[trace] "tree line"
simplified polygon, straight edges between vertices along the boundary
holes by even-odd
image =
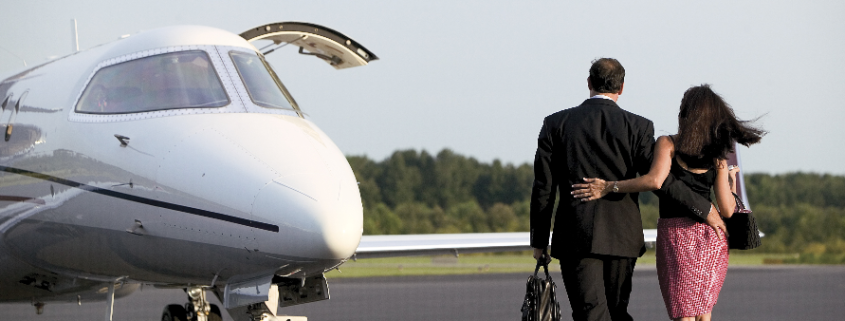
[[[424,151],[400,150],[383,160],[376,161],[364,156],[347,156],[358,181],[364,208],[364,234],[408,234],[527,231],[531,188],[533,180],[533,165],[526,163],[520,165],[504,164],[497,159],[487,164],[445,149],[434,155]],[[845,264],[845,176],[801,172],[775,175],[760,173],[744,174],[750,206],[754,211],[761,229],[766,235],[760,251],[778,253],[802,253],[830,259],[831,255]],[[644,228],[656,228],[658,199],[651,193],[641,193],[640,199]]]
[[[475,159],[456,154],[445,148],[434,156],[425,151],[406,150],[394,152],[391,156],[379,162],[370,159],[365,156],[351,156],[347,157],[358,181],[365,212],[364,234],[392,234],[492,232],[527,230],[528,202],[533,176],[532,166],[525,164],[518,166],[503,164],[497,160],[490,164],[482,163]]]

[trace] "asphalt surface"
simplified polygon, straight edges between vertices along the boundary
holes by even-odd
[[[515,274],[492,274],[344,279],[329,279],[331,300],[284,309],[280,312],[290,315],[307,316],[311,321],[337,320],[519,320],[527,273]],[[713,312],[713,320],[845,320],[845,266],[757,266],[730,268],[718,302]],[[116,301],[114,320],[159,320],[161,311],[166,304],[185,303],[185,294],[179,290],[165,290],[146,287],[140,291]],[[47,304],[43,315],[36,315],[33,307],[26,304],[0,304],[0,320],[103,320],[105,316],[105,304],[100,301],[79,306],[75,304]],[[661,296],[654,267],[639,267],[635,273],[631,305],[629,310],[636,320],[668,320]],[[563,320],[571,320],[569,306],[559,273],[552,275],[558,284],[558,297],[564,312]],[[227,314],[223,320],[231,320]],[[220,304],[210,295],[214,303]]]

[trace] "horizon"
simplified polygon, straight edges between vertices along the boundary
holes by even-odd
[[[344,156],[348,158],[351,157],[364,157],[379,163],[390,159],[395,153],[412,150],[418,154],[425,152],[435,158],[437,154],[445,150],[448,150],[452,152],[456,155],[476,160],[481,164],[488,165],[498,160],[504,167],[510,165],[516,167],[524,165],[533,166],[533,160],[521,163],[505,162],[498,158],[487,161],[481,160],[477,157],[469,156],[449,148],[444,148],[434,154],[424,149],[420,150],[416,149],[398,149],[386,156],[380,159],[372,158],[367,155],[359,155],[345,154]],[[845,177],[845,174],[839,174],[807,171],[806,171],[797,170],[797,171],[778,173],[773,173],[757,171],[744,172],[744,175],[762,174],[766,175],[775,176],[797,174],[806,174],[827,175]]]

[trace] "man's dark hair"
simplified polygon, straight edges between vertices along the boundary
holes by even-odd
[[[590,83],[593,90],[599,93],[618,93],[622,88],[622,84],[624,83],[625,71],[624,67],[616,59],[610,58],[600,58],[593,61],[589,72],[590,76]]]

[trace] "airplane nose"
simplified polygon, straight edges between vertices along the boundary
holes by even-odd
[[[278,244],[284,244],[288,255],[317,259],[346,259],[354,253],[360,240],[362,227],[362,218],[359,199],[356,205],[357,186],[323,173],[314,172],[296,174],[278,178],[268,182],[256,197],[253,209],[253,215],[271,221],[278,222],[280,227]],[[292,247],[296,252],[289,252]]]
[[[268,251],[280,256],[305,259],[342,259],[353,255],[361,236],[363,223],[363,211],[355,177],[344,155],[330,139],[312,123],[295,117],[258,114],[222,114],[198,116],[200,125],[174,137],[176,142],[161,159],[158,171],[159,184],[178,190],[189,191],[198,198],[214,203],[244,214],[244,218],[278,226],[280,231],[256,231],[256,243],[262,252]]]

